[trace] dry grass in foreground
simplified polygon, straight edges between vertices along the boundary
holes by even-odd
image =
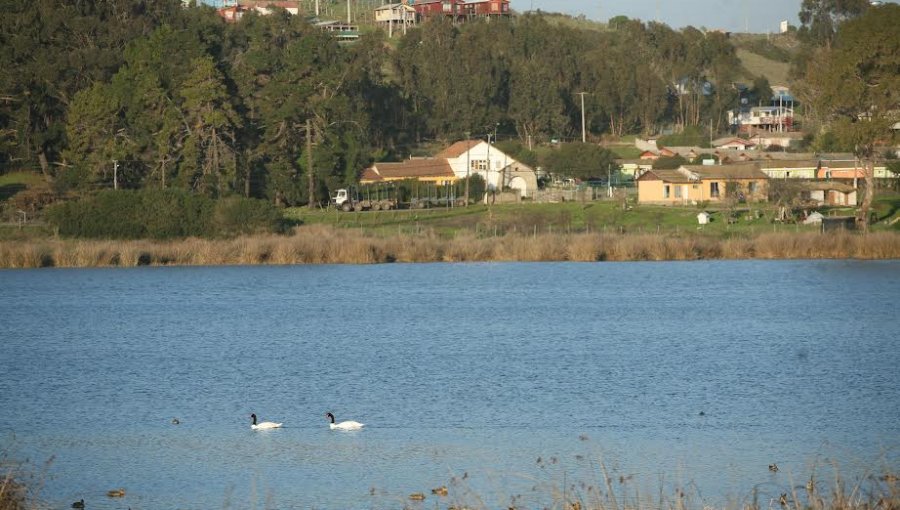
[[[862,234],[842,232],[826,234],[812,233],[769,233],[747,238],[718,239],[699,235],[615,234],[604,233],[554,234],[509,234],[497,237],[487,237],[465,232],[449,239],[430,232],[381,236],[354,230],[315,225],[296,228],[291,235],[259,235],[225,240],[191,239],[158,242],[146,241],[48,240],[0,243],[0,267],[7,268],[197,265],[320,264],[365,264],[403,262],[537,261],[646,261],[724,259],[900,259],[900,234],[889,232]]]
[[[431,490],[432,496],[426,496],[427,491],[410,494],[409,499],[418,501],[429,499],[433,508],[452,510],[485,510],[498,507],[510,510],[521,510],[535,508],[562,510],[894,510],[900,509],[900,487],[897,476],[889,471],[864,476],[852,483],[843,478],[835,471],[830,478],[819,479],[814,475],[799,481],[788,475],[776,477],[769,481],[755,486],[749,493],[725,503],[718,502],[712,503],[701,495],[699,489],[691,482],[672,485],[661,476],[659,489],[642,492],[634,475],[612,475],[604,464],[592,466],[597,478],[590,482],[575,482],[565,477],[554,482],[545,482],[528,477],[534,484],[531,494],[510,495],[508,502],[487,503],[484,498],[470,488],[471,476],[453,477],[448,484]],[[548,463],[539,458],[538,463]]]

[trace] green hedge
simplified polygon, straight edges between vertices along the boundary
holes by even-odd
[[[68,237],[76,237],[114,239],[161,239],[191,237],[213,237],[230,236],[247,233],[278,231],[281,227],[281,215],[273,205],[265,201],[235,197],[217,200],[180,190],[106,190],[80,200],[66,202],[54,205],[47,211],[47,221],[58,230],[59,234]]]

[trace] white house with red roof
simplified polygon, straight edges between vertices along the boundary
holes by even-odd
[[[513,189],[518,191],[523,198],[537,189],[537,177],[534,169],[520,162],[483,140],[464,140],[455,143],[438,154],[436,158],[446,159],[455,174],[460,180],[472,175],[478,174],[484,179],[489,190]]]
[[[367,184],[411,179],[442,184],[452,183],[474,175],[480,175],[485,181],[488,190],[514,189],[524,198],[537,190],[537,176],[533,169],[482,140],[464,140],[454,143],[431,158],[412,158],[403,162],[389,163],[376,163],[362,172],[360,183]]]

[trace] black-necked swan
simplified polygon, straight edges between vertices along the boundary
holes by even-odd
[[[283,423],[267,422],[263,422],[257,423],[257,417],[255,414],[251,414],[252,422],[251,429],[256,430],[261,430],[277,428],[281,427]]]
[[[330,411],[325,415],[330,421],[330,427],[333,431],[334,429],[343,430],[357,430],[362,428],[365,424],[354,421],[344,421],[339,423],[335,423],[335,419],[334,415]]]

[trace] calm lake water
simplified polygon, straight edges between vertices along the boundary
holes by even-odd
[[[623,487],[651,498],[670,497],[683,487],[697,504],[730,505],[749,501],[755,489],[762,506],[813,474],[827,490],[833,466],[850,482],[900,468],[900,261],[719,261],[715,262],[489,264],[20,270],[0,271],[0,450],[44,475],[42,496],[60,509],[83,497],[90,509],[314,508],[318,509],[443,508],[453,503],[488,508],[551,506],[564,492],[589,501],[599,491],[605,492],[604,467],[620,499]],[[324,413],[367,423],[361,432],[329,431]],[[249,414],[284,423],[284,429],[251,432]],[[126,487],[126,498],[107,499],[106,490]],[[449,485],[449,497],[431,496],[430,488]],[[413,491],[429,495],[423,504],[406,500]]]

